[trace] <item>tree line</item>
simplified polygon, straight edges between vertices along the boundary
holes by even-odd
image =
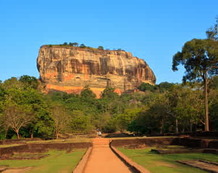
[[[73,94],[69,94],[62,92],[51,92],[46,94],[41,92],[42,84],[34,77],[25,75],[18,78],[13,77],[5,81],[0,84],[0,124],[1,128],[0,135],[0,139],[27,137],[56,138],[68,134],[80,134],[95,133],[96,129],[109,133],[118,131],[123,132],[131,132],[137,134],[144,134],[149,135],[171,133],[184,133],[204,130],[204,105],[202,89],[199,83],[195,84],[191,83],[184,85],[165,82],[153,86],[149,84],[143,83],[139,87],[140,92],[132,93],[124,93],[121,95],[116,94],[113,88],[106,88],[102,93],[101,98],[97,99],[95,95],[87,85],[79,95]],[[210,82],[209,87],[209,106],[211,130],[218,130],[218,78],[214,77]]]
[[[90,49],[93,47],[86,46],[86,45],[82,43],[83,44],[80,44],[76,42],[71,42],[67,43],[69,42],[65,42],[62,44],[59,45],[62,46],[69,46],[83,48],[90,48]],[[104,47],[102,46],[98,46],[97,49],[102,50],[104,50]],[[50,46],[52,46],[51,44]]]
[[[59,44],[59,46],[69,46],[83,48],[93,49],[104,50],[109,50],[111,49],[106,49],[102,46],[97,46],[99,47],[95,48],[88,46],[83,43],[80,44],[76,42],[64,42],[63,44]],[[113,49],[113,50],[118,51],[126,51],[120,48],[117,49]],[[48,46],[51,47],[56,45],[49,44]]]

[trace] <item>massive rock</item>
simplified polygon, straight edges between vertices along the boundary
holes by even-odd
[[[154,84],[156,79],[154,74],[145,61],[136,57],[132,56],[132,54],[128,52],[117,50],[101,50],[93,48],[81,48],[69,46],[49,46],[47,45],[40,48],[39,53],[37,60],[37,65],[40,75],[41,81],[45,83],[47,90],[55,90],[64,91],[70,93],[78,93],[87,85],[99,96],[100,94],[107,86],[115,88],[118,93],[120,93],[129,90],[133,90],[143,82],[147,83]]]

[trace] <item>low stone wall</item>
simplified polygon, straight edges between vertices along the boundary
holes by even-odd
[[[218,140],[216,141],[210,141],[208,145],[208,148],[211,148],[218,149]]]
[[[81,142],[79,143],[46,143],[42,144],[44,143],[34,144],[28,144],[28,148],[31,150],[44,148],[49,149],[65,150],[67,150],[75,148],[87,148],[92,146],[92,143],[90,142]]]
[[[182,138],[184,137],[180,138],[175,138],[172,142],[171,144],[174,145],[180,145],[193,148],[206,148],[207,146],[207,142],[206,142],[201,139],[197,139],[186,137]]]
[[[137,173],[150,173],[150,171],[149,171],[140,165],[133,161],[121,152],[115,148],[110,145],[111,150],[127,165],[131,170],[132,172]]]
[[[203,139],[187,138],[176,138],[173,142],[172,144],[175,145],[181,145],[186,146],[192,148],[213,148],[218,149],[218,140],[207,139]]]
[[[149,137],[147,138],[121,139],[116,139],[112,140],[111,145],[115,147],[122,146],[132,146],[137,148],[137,146],[143,146],[147,147],[156,146],[156,147],[166,145],[180,145],[192,148],[214,148],[218,149],[218,140],[201,139],[189,138],[181,138],[177,137],[173,138],[174,137],[168,138],[162,138],[164,137],[156,138]]]
[[[47,143],[31,144],[25,144],[23,145],[10,147],[0,148],[0,156],[9,155],[11,155],[16,152],[17,153],[22,153],[26,152],[33,153],[40,153],[45,152],[50,149],[63,150],[69,151],[76,148],[88,148],[92,146],[92,143],[90,142],[82,142],[80,143],[53,143],[45,144]]]
[[[16,146],[10,147],[0,148],[0,156],[2,157],[6,155],[8,156],[13,154],[15,152],[27,152],[29,150],[27,145],[19,145],[21,146]]]
[[[111,146],[117,147],[120,146],[138,146],[142,145],[149,146],[155,146],[168,145],[172,144],[175,139],[176,138],[153,138],[147,137],[149,138],[142,138],[126,139],[113,139],[111,142]]]
[[[216,131],[207,131],[205,132],[199,132],[191,133],[190,136],[195,137],[207,137],[208,139],[208,137],[212,138],[216,138],[217,140],[218,136],[218,131],[214,132]]]
[[[92,152],[92,148],[93,149],[91,146],[90,148],[88,148],[86,152],[76,167],[73,171],[73,173],[83,173],[87,164],[89,159]]]
[[[24,138],[26,139],[10,139],[0,140],[0,145],[16,144],[25,144],[26,142],[33,141],[42,141],[42,139],[38,138],[32,138],[34,139],[28,138]]]

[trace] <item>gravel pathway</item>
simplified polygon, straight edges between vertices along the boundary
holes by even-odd
[[[109,139],[103,138],[95,138],[93,141],[93,149],[88,162],[87,163],[86,167],[84,172],[87,173],[131,173],[131,172],[127,166],[115,155],[109,147]]]

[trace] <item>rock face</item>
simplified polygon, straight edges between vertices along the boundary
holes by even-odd
[[[55,90],[64,91],[70,93],[79,93],[87,84],[98,96],[107,86],[112,87],[119,93],[136,88],[138,86],[143,82],[153,84],[155,83],[156,79],[154,74],[144,60],[134,57],[131,53],[123,51],[102,50],[91,48],[81,48],[69,46],[42,46],[39,51],[39,54],[37,60],[37,66],[40,74],[40,78],[46,85],[47,90]]]

